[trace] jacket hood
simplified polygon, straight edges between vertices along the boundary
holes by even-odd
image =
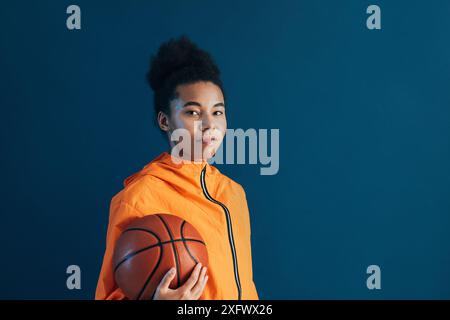
[[[198,177],[200,176],[202,170],[206,167],[206,176],[215,173],[219,173],[218,169],[212,166],[205,159],[199,162],[185,161],[180,158],[174,157],[172,160],[172,155],[165,151],[151,161],[139,171],[125,179],[123,183],[125,187],[141,177],[147,175],[152,175],[158,177],[163,171],[165,176],[166,174],[171,172],[178,175],[179,177],[194,181],[198,181]]]

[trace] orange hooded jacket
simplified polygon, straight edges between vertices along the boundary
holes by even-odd
[[[201,162],[175,163],[168,152],[164,152],[148,163],[142,170],[124,180],[124,189],[114,196],[111,201],[105,253],[95,295],[95,299],[127,299],[121,289],[117,287],[114,279],[112,258],[116,240],[131,221],[139,217],[156,213],[167,213],[176,215],[189,222],[198,230],[206,244],[209,259],[208,272],[209,278],[200,299],[224,299],[228,300],[243,299],[258,300],[258,295],[253,281],[249,214],[245,192],[242,186],[224,175],[216,168],[204,160]]]

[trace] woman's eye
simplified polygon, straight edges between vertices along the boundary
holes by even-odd
[[[215,110],[214,115],[221,115],[224,113],[221,111],[216,111]]]
[[[187,113],[185,114],[192,115],[198,115],[198,112],[193,110],[189,110],[185,112]]]

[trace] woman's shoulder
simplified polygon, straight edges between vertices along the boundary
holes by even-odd
[[[237,181],[226,175],[220,171],[215,166],[211,166],[213,172],[219,176],[222,184],[228,185],[226,186],[230,188],[236,193],[237,193],[241,194],[245,196],[245,190],[243,186]]]
[[[142,202],[143,200],[148,201],[154,201],[158,196],[158,194],[161,189],[161,184],[162,182],[158,179],[150,175],[143,175],[136,178],[132,181],[128,183],[124,183],[123,189],[115,195],[113,199],[117,197],[116,201],[121,201],[133,206],[135,206]]]

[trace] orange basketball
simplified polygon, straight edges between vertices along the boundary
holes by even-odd
[[[189,277],[195,266],[200,261],[204,267],[208,265],[208,256],[206,246],[198,231],[190,224],[184,220],[176,216],[168,214],[151,214],[135,220],[124,230],[116,243],[113,259],[115,281],[129,299],[143,300],[152,299],[155,291],[162,278],[172,267],[176,267],[176,275],[168,288],[175,289],[182,285]]]

